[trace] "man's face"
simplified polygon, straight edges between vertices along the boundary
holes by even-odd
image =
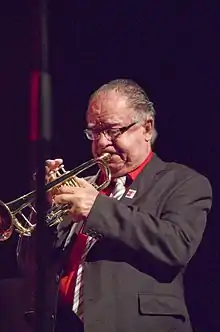
[[[134,120],[135,113],[127,104],[127,98],[120,94],[114,91],[110,91],[108,92],[102,92],[95,97],[90,104],[87,114],[87,120],[88,128],[93,129],[95,133],[100,133],[95,140],[92,141],[92,152],[94,157],[99,156],[105,152],[109,152],[111,154],[111,158],[109,162],[109,166],[113,177],[116,177],[124,175],[138,167],[142,163],[149,153],[151,149],[150,141],[152,133],[152,122],[144,123],[138,122]],[[118,135],[116,139],[111,139],[104,134],[103,130],[126,127],[132,124],[135,124],[123,133]]]

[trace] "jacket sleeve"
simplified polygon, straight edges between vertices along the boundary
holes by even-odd
[[[84,232],[88,234],[101,234],[102,237],[111,239],[121,241],[132,249],[141,253],[150,255],[153,259],[170,266],[179,267],[185,266],[189,261],[197,249],[202,238],[207,219],[207,215],[211,207],[212,197],[212,192],[210,182],[203,176],[198,173],[177,183],[163,205],[162,211],[158,217],[155,212],[147,211],[145,206],[128,206],[117,200],[99,194],[85,224]]]

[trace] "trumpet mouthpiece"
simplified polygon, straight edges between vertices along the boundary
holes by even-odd
[[[100,159],[104,160],[103,159],[106,161],[109,161],[111,157],[111,154],[107,152],[103,153],[100,157]]]

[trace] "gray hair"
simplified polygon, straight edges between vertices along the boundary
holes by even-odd
[[[153,120],[153,132],[151,142],[152,146],[155,141],[157,136],[157,132],[154,123],[156,114],[153,103],[149,99],[149,98],[145,92],[137,83],[130,79],[115,79],[103,85],[99,88],[90,96],[89,105],[93,99],[101,92],[107,92],[113,90],[123,95],[127,98],[128,105],[135,111],[135,120],[144,120],[149,119],[150,116]]]

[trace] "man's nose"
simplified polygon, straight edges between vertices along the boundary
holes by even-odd
[[[107,139],[104,133],[102,132],[100,132],[99,136],[96,140],[96,145],[98,148],[102,148],[102,149],[107,146],[111,145],[111,141]]]

